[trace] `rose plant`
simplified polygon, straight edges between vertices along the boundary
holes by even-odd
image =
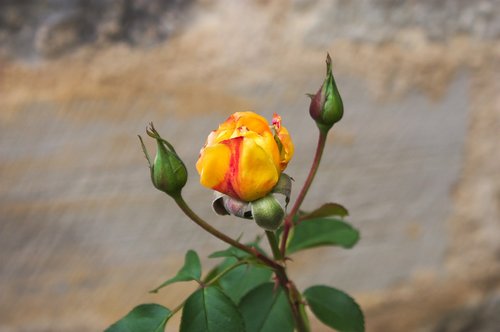
[[[193,280],[200,286],[186,300],[172,310],[158,304],[141,304],[107,329],[108,332],[163,331],[169,319],[182,309],[180,332],[226,331],[243,332],[311,331],[308,315],[310,311],[324,324],[339,331],[364,331],[364,317],[358,304],[344,291],[325,285],[311,286],[304,291],[299,290],[288,274],[287,265],[291,255],[296,252],[321,246],[353,247],[359,239],[359,232],[343,220],[349,213],[341,204],[326,203],[311,212],[300,209],[318,169],[329,131],[343,117],[343,104],[332,73],[331,59],[328,54],[326,78],[316,94],[312,94],[309,112],[318,126],[318,141],[315,154],[309,174],[289,211],[292,182],[290,177],[283,172],[294,155],[294,146],[288,130],[283,126],[281,117],[275,113],[270,125],[265,118],[253,112],[237,112],[231,115],[210,134],[201,150],[196,166],[202,185],[214,190],[213,210],[220,215],[231,215],[252,220],[262,229],[271,250],[271,255],[263,249],[259,238],[248,244],[232,238],[211,225],[195,213],[183,198],[181,192],[188,179],[186,167],[172,145],[160,136],[152,123],[146,130],[148,135],[156,140],[157,152],[153,161],[139,135],[140,141],[150,168],[153,185],[170,196],[187,216],[204,230],[229,245],[226,249],[212,253],[208,257],[223,260],[203,276],[199,256],[193,249],[186,253],[184,264],[175,276],[167,280],[151,292],[156,292],[174,283]]]

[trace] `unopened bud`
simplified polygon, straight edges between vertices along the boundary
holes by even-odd
[[[321,87],[315,95],[309,95],[311,98],[311,102],[309,111],[312,118],[315,120],[318,127],[321,131],[326,133],[336,122],[340,121],[343,115],[343,103],[335,82],[332,72],[332,65],[330,56],[328,53],[326,61],[327,68],[326,77]]]
[[[173,197],[179,195],[187,180],[187,170],[184,164],[175,151],[172,145],[162,138],[151,123],[149,128],[146,131],[149,136],[157,140],[157,153],[153,162],[152,162],[143,142],[141,136],[139,136],[140,141],[151,171],[151,178],[154,186],[161,191],[162,191]]]
[[[273,194],[268,194],[268,195],[255,201],[251,203],[252,214],[254,219],[258,226],[266,230],[273,231],[277,230],[283,221],[285,214],[284,208],[280,204]]]

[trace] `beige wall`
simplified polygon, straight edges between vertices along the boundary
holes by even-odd
[[[166,197],[152,187],[136,135],[152,120],[162,135],[170,140],[187,163],[190,179],[185,191],[187,200],[216,226],[235,237],[253,238],[257,232],[253,224],[228,217],[217,219],[210,209],[211,193],[198,184],[194,163],[207,134],[234,111],[252,109],[270,118],[274,111],[281,114],[297,145],[296,157],[287,170],[299,185],[305,178],[316,138],[304,93],[315,91],[323,81],[325,52],[332,54],[336,79],[345,102],[345,118],[336,126],[312,191],[304,206],[311,208],[325,201],[337,201],[350,209],[350,220],[362,233],[362,241],[351,250],[325,248],[297,255],[289,267],[300,288],[313,283],[328,283],[353,293],[365,309],[369,331],[457,331],[450,327],[477,319],[475,332],[486,319],[488,303],[498,303],[500,236],[500,156],[498,141],[500,126],[498,22],[492,20],[494,0],[475,5],[470,2],[384,2],[376,5],[358,1],[248,1],[200,1],[185,11],[178,28],[167,40],[153,47],[133,47],[123,43],[97,42],[71,48],[65,55],[49,59],[35,52],[31,60],[16,61],[14,48],[5,51],[0,70],[0,331],[83,331],[103,329],[138,303],[155,301],[172,307],[180,302],[191,287],[172,287],[156,296],[146,292],[177,271],[188,248],[196,249],[202,256],[224,247],[187,220]],[[210,267],[214,262],[205,258],[203,264]],[[452,319],[455,312],[464,322]]]

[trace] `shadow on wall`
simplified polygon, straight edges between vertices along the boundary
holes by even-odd
[[[27,59],[33,59],[39,56],[49,58],[60,56],[90,42],[101,46],[113,43],[124,43],[134,46],[146,47],[155,45],[167,38],[177,30],[193,1],[170,0],[166,1],[160,0],[137,1],[131,0],[93,0],[89,1],[73,0],[45,0],[33,2],[10,0],[0,1],[0,44],[7,55],[16,56]]]

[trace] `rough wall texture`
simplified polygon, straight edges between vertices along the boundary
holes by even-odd
[[[19,5],[5,0],[0,11],[0,40],[5,60],[0,60],[0,331],[85,331],[102,329],[140,302],[153,301],[175,307],[192,286],[152,295],[145,292],[176,271],[188,247],[205,253],[222,247],[187,221],[168,199],[153,189],[136,137],[152,119],[161,133],[170,138],[187,163],[191,177],[185,196],[200,213],[207,214],[216,226],[237,237],[242,231],[249,240],[257,233],[253,225],[229,218],[217,219],[209,209],[211,194],[197,184],[194,162],[208,132],[234,110],[255,109],[268,117],[279,111],[295,139],[298,154],[288,171],[300,184],[305,178],[316,138],[313,124],[308,119],[305,92],[315,91],[322,80],[325,51],[332,53],[337,80],[346,105],[346,116],[336,129],[306,208],[325,201],[340,201],[351,210],[351,222],[363,232],[360,244],[351,251],[321,249],[297,255],[290,269],[301,287],[322,281],[355,293],[367,313],[368,331],[494,331],[500,286],[500,154],[498,140],[500,129],[500,51],[497,1],[383,1],[375,3],[363,1],[199,1],[186,8],[173,4],[164,11],[153,11],[138,27],[119,25],[123,35],[134,35],[138,43],[122,38],[101,40],[94,34],[96,27],[121,20],[108,18],[110,2],[103,2],[91,26],[91,39],[85,39],[80,30],[72,30],[75,43],[59,43],[57,53],[41,51],[50,40],[22,39],[18,33],[27,26],[33,26],[32,37],[57,35],[48,23],[54,15],[83,15],[98,2],[39,2],[53,7],[47,17],[47,7],[27,9],[29,21],[6,33],[7,14],[19,11]],[[145,31],[163,31],[169,12],[178,16],[170,37]],[[15,55],[36,62],[15,62]],[[140,10],[145,4],[133,2]]]

